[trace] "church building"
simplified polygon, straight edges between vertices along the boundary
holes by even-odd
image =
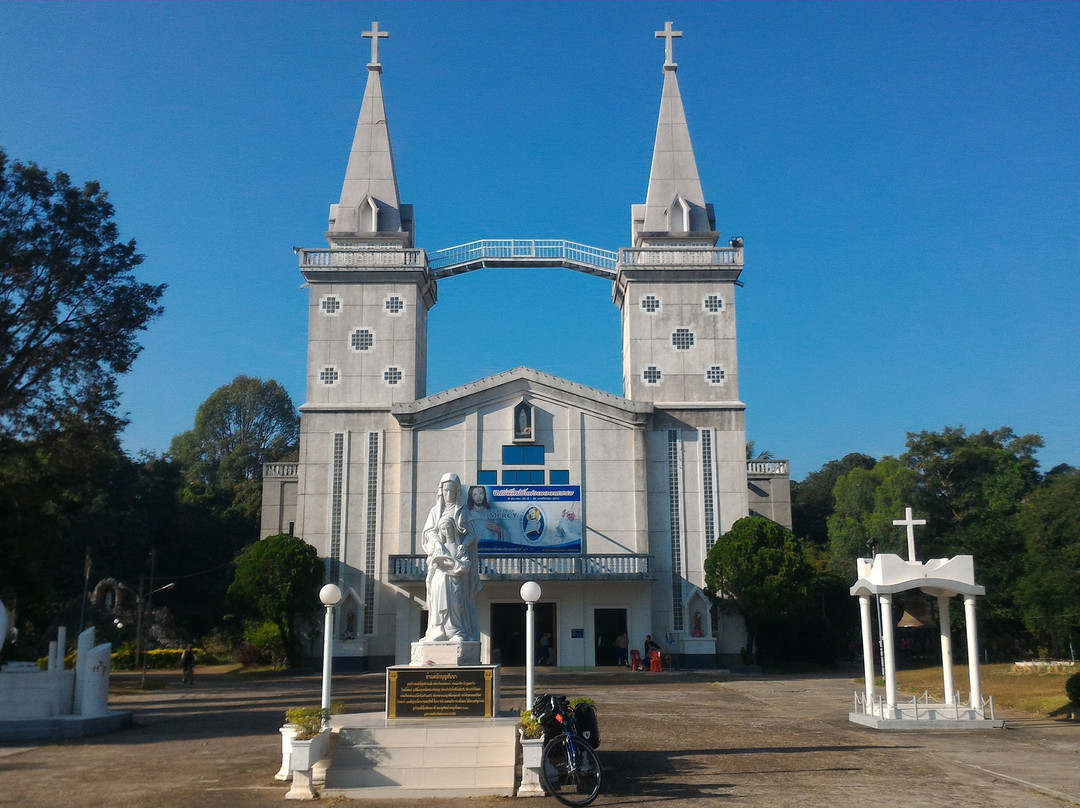
[[[306,400],[301,407],[300,461],[265,466],[261,536],[290,532],[314,546],[326,563],[327,577],[345,592],[335,624],[334,655],[339,669],[375,669],[410,661],[410,644],[424,635],[426,558],[419,536],[444,474],[457,474],[477,534],[481,588],[477,598],[482,663],[522,664],[525,659],[523,581],[540,583],[536,636],[549,641],[551,663],[570,670],[617,664],[616,639],[625,632],[638,652],[647,633],[658,642],[666,662],[683,667],[711,667],[736,662],[745,639],[740,617],[714,609],[704,590],[704,559],[717,538],[741,517],[757,513],[790,528],[789,464],[782,460],[746,460],[745,404],[740,400],[735,302],[745,255],[741,238],[721,245],[713,209],[703,194],[676,75],[671,22],[655,36],[666,40],[659,117],[644,203],[630,205],[632,244],[615,252],[561,240],[484,240],[432,252],[414,245],[414,207],[400,202],[378,51],[387,34],[376,25],[363,35],[372,41],[367,81],[339,201],[330,206],[326,248],[297,250],[308,294],[309,331]],[[437,286],[466,271],[507,267],[563,267],[611,284],[613,302],[621,314],[623,391],[616,395],[521,366],[444,391],[427,390],[428,312],[437,302]],[[317,653],[322,641],[313,634],[309,651]]]

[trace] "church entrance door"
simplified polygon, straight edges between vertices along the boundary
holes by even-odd
[[[627,610],[622,608],[596,608],[594,612],[595,666],[618,666],[617,652],[614,642],[619,635],[627,631]]]
[[[492,603],[490,607],[491,647],[491,663],[509,666],[525,666],[525,628],[526,606],[520,601],[516,603]],[[534,605],[536,648],[532,649],[534,663],[539,657],[539,641],[547,633],[553,638],[557,637],[555,604],[550,602],[539,602]],[[552,664],[558,664],[558,647],[552,639]]]

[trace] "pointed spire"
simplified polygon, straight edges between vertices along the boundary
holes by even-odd
[[[711,207],[705,203],[676,75],[677,67],[673,57],[673,39],[682,36],[682,32],[672,30],[672,22],[666,22],[664,31],[656,31],[656,37],[665,39],[664,83],[646,201],[644,205],[633,205],[633,234],[635,246],[693,237],[696,242],[708,238],[714,244],[719,234],[715,232]]]
[[[374,22],[371,31],[362,32],[363,37],[371,39],[371,62],[367,65],[368,79],[357,123],[339,203],[331,206],[327,238],[332,246],[377,242],[384,243],[388,240],[400,241],[406,247],[412,246],[412,206],[400,204],[395,170],[381,85],[382,66],[379,61],[379,40],[389,37],[389,32],[379,30],[378,23]]]

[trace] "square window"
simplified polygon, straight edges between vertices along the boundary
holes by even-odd
[[[479,470],[476,477],[478,485],[493,485],[497,484],[497,472],[494,470]]]
[[[524,453],[524,464],[529,465],[544,465],[544,447],[536,445],[522,446]]]
[[[551,485],[569,485],[570,479],[569,470],[551,470],[549,474],[549,480]]]
[[[706,378],[709,384],[714,385],[721,385],[726,379],[726,371],[719,366],[710,366],[706,373]]]
[[[687,328],[678,328],[672,335],[672,343],[677,350],[687,350],[693,346],[695,341],[694,334]]]
[[[522,469],[518,470],[502,470],[502,484],[507,485],[543,485],[545,481],[545,472],[542,470],[531,470]]]
[[[502,465],[544,465],[544,447],[540,445],[503,445],[502,450]]]
[[[367,329],[356,329],[350,336],[350,345],[353,350],[360,351],[368,351],[373,345],[373,334]]]
[[[720,312],[723,307],[723,299],[718,295],[713,294],[705,298],[704,303],[704,308],[709,312],[715,314]]]

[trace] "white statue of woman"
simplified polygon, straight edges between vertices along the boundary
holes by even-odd
[[[428,557],[428,569],[426,579],[428,606],[428,629],[423,640],[432,642],[447,641],[456,642],[479,641],[475,599],[480,587],[475,538],[463,504],[460,480],[456,474],[447,473],[440,481],[436,502],[429,513],[422,532],[422,546]]]

